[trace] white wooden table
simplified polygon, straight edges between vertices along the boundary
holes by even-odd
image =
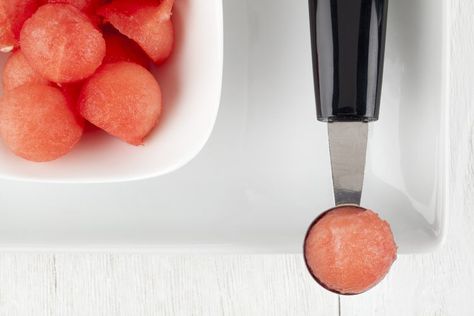
[[[260,315],[453,315],[474,315],[474,108],[471,104],[474,96],[474,1],[451,0],[452,49],[451,54],[451,124],[451,169],[452,173],[449,236],[443,249],[433,254],[400,257],[386,280],[368,293],[357,297],[338,297],[323,290],[312,281],[305,270],[301,256],[184,256],[81,254],[30,254],[8,253],[0,254],[0,315]]]

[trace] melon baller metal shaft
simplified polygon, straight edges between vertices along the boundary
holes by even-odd
[[[364,176],[368,131],[368,123],[378,119],[382,83],[388,0],[309,0],[311,35],[313,51],[313,67],[318,120],[328,123],[328,132],[334,192],[336,206],[347,204],[360,205]]]

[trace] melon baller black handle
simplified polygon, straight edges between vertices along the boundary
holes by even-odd
[[[326,122],[370,122],[378,119],[382,83],[388,0],[309,0],[311,33],[313,52],[313,66],[318,120]]]

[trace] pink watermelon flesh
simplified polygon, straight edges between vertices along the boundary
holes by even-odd
[[[103,0],[42,0],[42,4],[68,4],[72,5],[81,11],[88,15],[94,25],[98,27],[101,23],[101,18],[95,14],[96,9],[101,5],[105,4],[107,2]]]
[[[25,84],[34,84],[34,83],[47,85],[50,82],[44,78],[30,66],[29,62],[26,59],[20,49],[9,56],[3,72],[3,87],[5,91],[14,89]]]
[[[48,4],[39,8],[35,14],[25,23],[20,36],[20,41],[23,53],[34,69],[48,80],[58,83],[68,83],[82,80],[93,74],[101,64],[105,54],[105,42],[101,34],[93,25],[87,16],[71,5],[67,4]]]
[[[69,108],[74,114],[79,125],[85,127],[85,120],[80,114],[78,102],[80,92],[84,83],[82,80],[81,82],[77,82],[73,83],[65,84],[59,87],[63,94],[66,99]]]
[[[84,119],[80,113],[79,104],[79,98],[82,88],[86,82],[84,81],[74,83],[64,84],[59,87],[63,93],[68,103],[69,107],[74,114],[79,125],[84,127],[84,134],[91,131],[99,129],[94,126]]]
[[[66,99],[58,88],[45,85],[34,84],[32,85],[24,85],[8,92],[0,99],[0,136],[9,148],[17,155],[30,161],[41,162],[52,161],[69,153],[81,138],[83,129],[77,122],[75,117],[68,107]]]
[[[106,55],[103,62],[104,64],[109,63],[113,63],[122,61],[133,62],[138,64],[146,68],[148,67],[150,61],[148,57],[138,45],[134,42],[125,36],[117,32],[109,31],[105,31],[104,36],[106,44]]]
[[[83,88],[79,100],[80,112],[84,118],[96,126],[117,137],[133,145],[142,145],[145,137],[149,134],[156,125],[160,116],[162,107],[162,99],[160,87],[151,73],[145,68],[134,63],[125,62],[108,64],[100,68],[98,72],[90,78]]]
[[[389,224],[381,219],[377,214],[369,210],[365,211],[354,207],[348,206],[333,210],[322,217],[310,230],[305,243],[305,255],[308,266],[315,277],[328,288],[342,294],[358,294],[366,291],[382,280],[389,270],[396,258],[397,248]]]
[[[0,51],[9,52],[13,50],[13,48],[18,46],[18,41],[21,29],[24,23],[35,11],[38,7],[39,4],[37,0],[0,0]]]
[[[89,13],[93,12],[98,6],[106,2],[102,0],[43,0],[43,4],[69,4],[84,12]]]
[[[99,8],[96,12],[105,18],[105,21],[110,23],[123,34],[138,43],[153,61],[157,64],[163,63],[170,55],[173,49],[174,41],[174,29],[171,17],[174,0],[163,0],[159,2],[155,0],[140,0],[136,1],[120,0],[116,0]]]

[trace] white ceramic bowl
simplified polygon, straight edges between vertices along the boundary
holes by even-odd
[[[164,99],[164,114],[157,129],[147,138],[145,146],[133,147],[99,131],[86,134],[80,144],[68,155],[56,161],[38,164],[26,161],[14,155],[0,142],[0,178],[31,181],[84,183],[113,182],[133,180],[155,177],[171,172],[181,167],[194,158],[204,146],[210,135],[214,125],[219,107],[222,78],[223,58],[223,33],[222,0],[195,1],[187,0],[176,1],[175,13],[173,17],[176,28],[176,47],[171,59],[164,65],[154,71],[162,88]],[[0,58],[0,70],[2,70],[8,55],[2,54]]]

